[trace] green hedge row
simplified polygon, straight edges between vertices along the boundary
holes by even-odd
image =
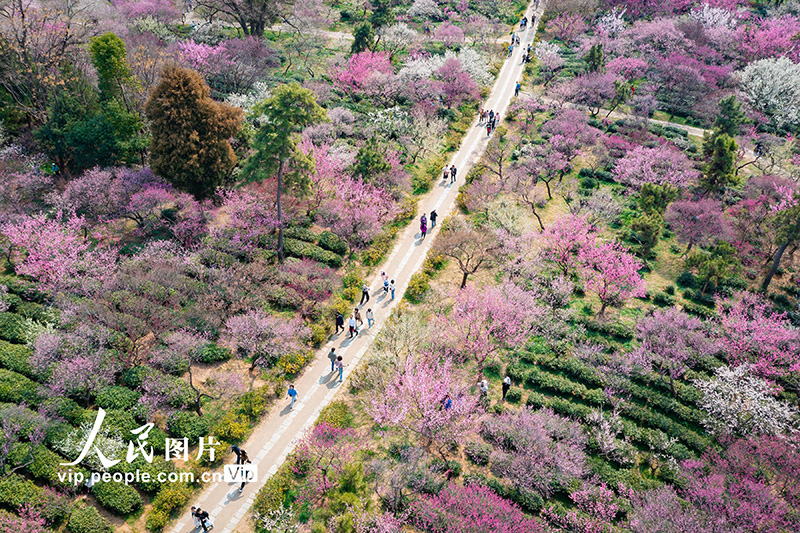
[[[174,484],[163,486],[153,500],[153,507],[147,519],[146,526],[149,531],[157,532],[162,530],[166,525],[169,519],[170,514],[186,505],[191,495],[190,489],[184,485]]]
[[[344,262],[340,255],[324,249],[314,244],[290,238],[284,239],[284,251],[287,256],[299,258],[308,258],[327,265],[334,268],[340,268]]]
[[[5,340],[12,343],[19,344],[26,344],[28,340],[27,335],[27,322],[25,318],[17,314],[8,312],[0,312],[0,340]]]
[[[92,493],[97,499],[99,503],[112,512],[122,516],[126,516],[141,508],[143,501],[136,489],[124,483],[120,482],[109,481],[96,483],[92,488]]]
[[[18,404],[23,402],[32,407],[36,407],[41,403],[41,399],[37,391],[37,384],[23,375],[13,371],[5,369],[0,369],[0,402],[6,402]]]
[[[25,345],[13,344],[0,339],[0,366],[18,373],[25,375],[26,377],[33,378],[33,371],[29,363],[29,360],[32,354],[32,350]]]
[[[526,374],[526,383],[543,388],[549,389],[561,394],[576,396],[598,406],[602,406],[609,402],[601,389],[589,389],[584,385],[563,377],[542,371],[533,366]]]
[[[669,396],[660,393],[650,388],[642,386],[616,375],[614,383],[620,383],[625,393],[658,407],[668,413],[673,413],[681,419],[697,424],[701,423],[704,417],[703,411],[686,405]],[[597,387],[603,387],[608,385],[600,374],[577,359],[571,358],[549,358],[539,357],[537,361],[538,364],[550,369],[563,372],[585,384]],[[646,379],[649,385],[659,382],[663,383],[663,379],[659,376],[646,375]],[[676,389],[681,389],[685,396],[688,389],[694,389],[682,383],[676,382]]]
[[[71,533],[110,533],[113,529],[110,525],[99,513],[94,507],[85,505],[75,508],[70,516],[67,528]]]
[[[12,474],[0,479],[0,505],[14,509],[19,509],[26,505],[32,506],[41,513],[41,515],[51,523],[56,523],[66,516],[69,507],[70,499],[63,495],[40,488],[34,483],[17,474]]]

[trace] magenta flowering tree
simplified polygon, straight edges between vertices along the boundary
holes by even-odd
[[[633,188],[638,189],[645,183],[660,185],[668,184],[681,188],[686,188],[696,181],[699,176],[699,172],[695,170],[687,157],[682,153],[675,149],[664,146],[653,148],[638,146],[617,161],[613,171],[616,180]]]
[[[457,26],[449,22],[443,22],[434,30],[434,37],[443,43],[446,48],[450,48],[454,45],[459,44],[464,42],[465,36],[463,30]]]
[[[450,446],[460,444],[466,436],[475,430],[480,413],[477,396],[469,393],[469,387],[449,359],[435,361],[427,360],[419,356],[409,355],[403,363],[393,371],[386,382],[377,384],[374,395],[367,404],[367,410],[377,424],[397,427],[415,434],[421,438],[426,446],[433,447],[444,459]],[[451,402],[449,408],[445,399],[449,396]]]
[[[53,530],[48,527],[48,522],[42,515],[40,511],[28,503],[22,505],[17,514],[0,511],[0,533],[46,533]]]
[[[576,77],[572,82],[572,100],[576,103],[587,107],[592,117],[596,117],[604,105],[610,102],[617,96],[616,81],[616,75],[612,72],[591,72]]]
[[[684,492],[685,497],[708,516],[718,531],[761,531],[773,533],[795,530],[800,526],[800,521],[792,508],[798,501],[796,478],[799,472],[800,461],[797,449],[797,438],[785,439],[773,437],[762,437],[757,439],[737,441],[721,453],[710,450],[699,460],[688,460],[682,464],[687,483]]]
[[[544,510],[543,514],[551,524],[565,531],[576,533],[594,533],[608,530],[613,524],[620,510],[616,495],[613,490],[609,489],[604,482],[597,485],[588,485],[584,488],[570,493],[569,495],[576,507],[563,515],[556,513],[552,507]]]
[[[607,71],[612,73],[619,77],[629,81],[638,79],[644,76],[647,68],[647,64],[643,59],[636,57],[627,57],[621,56],[612,59],[606,63],[605,67]]]
[[[266,367],[278,360],[281,356],[301,350],[306,346],[310,338],[310,331],[303,321],[298,318],[287,319],[273,315],[267,314],[259,310],[252,310],[247,313],[231,317],[225,322],[226,334],[236,347],[238,353],[251,358],[251,371],[257,366]]]
[[[642,492],[630,491],[631,503],[632,507],[628,514],[628,525],[633,533],[651,533],[655,531],[666,533],[709,533],[711,526],[707,517],[695,508],[684,506],[681,499],[670,486],[665,485],[659,488],[647,490]]]
[[[380,52],[364,51],[352,55],[345,66],[337,66],[332,68],[331,73],[334,83],[334,87],[348,95],[352,96],[365,90],[372,75],[376,73],[385,74],[391,74],[393,71],[390,60],[389,52]]]
[[[587,216],[568,215],[559,219],[541,234],[538,257],[565,278],[577,273],[581,270],[583,251],[587,248],[594,246],[597,240],[597,234],[593,225],[589,223]]]
[[[564,12],[549,20],[546,26],[547,33],[557,38],[566,44],[570,44],[576,37],[587,29],[587,26],[582,15],[578,13],[572,13]]]
[[[13,266],[16,273],[34,278],[40,283],[43,289],[56,293],[65,290],[69,290],[77,294],[90,295],[106,285],[116,269],[117,249],[108,245],[98,244],[85,237],[86,225],[84,218],[72,214],[68,216],[60,212],[52,219],[42,215],[20,217],[19,222],[0,225],[0,232],[7,237],[15,252]]]
[[[484,420],[481,432],[484,437],[496,447],[491,456],[491,469],[495,474],[510,479],[516,488],[522,491],[535,491],[548,499],[557,489],[569,487],[570,482],[582,478],[588,471],[585,451],[586,437],[580,424],[557,415],[548,409],[534,410],[526,407],[514,412],[509,412]]]
[[[480,96],[480,91],[478,85],[462,67],[461,62],[456,58],[449,58],[445,62],[435,73],[436,77],[441,80],[442,93],[448,108],[460,106],[464,101],[469,102],[476,101]]]
[[[752,364],[752,370],[756,375],[768,379],[773,379],[797,374],[800,370],[800,331],[792,325],[784,313],[775,312],[769,302],[762,297],[748,292],[741,292],[721,303],[718,319],[718,341],[723,354],[732,367],[747,363]]]
[[[192,68],[203,74],[211,88],[220,93],[244,93],[252,89],[255,83],[263,78],[271,68],[278,66],[279,62],[276,52],[265,44],[265,40],[252,36],[248,36],[242,39],[232,39],[223,41],[215,46],[202,43],[196,43],[191,39],[178,44],[179,57]]]
[[[580,147],[594,144],[598,138],[600,133],[597,129],[590,126],[584,113],[574,109],[564,109],[557,112],[556,117],[542,125],[542,132],[549,135],[548,139],[553,148],[564,156],[566,162],[572,162],[580,153]]]
[[[114,7],[126,18],[131,20],[139,18],[151,17],[162,23],[166,24],[173,21],[179,17],[180,13],[174,0],[115,0],[113,3]]]
[[[642,267],[642,262],[618,244],[613,242],[607,242],[584,249],[582,256],[584,267],[585,286],[588,290],[596,293],[601,303],[601,307],[598,313],[601,317],[609,306],[620,307],[629,299],[635,297],[644,297],[646,290],[646,283],[638,272]]]
[[[271,194],[265,193],[258,187],[251,187],[219,192],[223,199],[222,205],[217,212],[217,216],[227,216],[227,223],[223,226],[216,225],[210,229],[210,243],[213,247],[222,249],[238,256],[248,257],[256,248],[265,245],[264,241],[278,228],[278,219],[274,204],[270,198]]]
[[[340,177],[334,189],[335,196],[324,209],[322,217],[331,227],[332,231],[349,245],[351,250],[360,249],[368,245],[381,230],[383,226],[391,217],[394,210],[394,204],[390,195],[384,190],[380,189],[369,183],[345,175]]]
[[[659,309],[642,319],[637,326],[637,335],[641,344],[631,354],[635,363],[648,370],[656,371],[668,381],[672,394],[676,395],[674,381],[682,377],[686,371],[704,355],[713,354],[715,348],[700,319],[690,316],[673,307],[664,309]]]
[[[411,515],[412,524],[424,531],[439,533],[471,533],[478,532],[509,533],[540,533],[546,530],[541,523],[534,519],[528,517],[513,503],[500,497],[489,488],[477,485],[460,486],[452,483],[447,485],[436,495],[424,495],[412,504]]]
[[[325,494],[336,486],[345,466],[349,463],[358,447],[355,432],[349,428],[340,428],[332,426],[325,421],[316,425],[303,439],[295,449],[296,460],[294,468],[296,472],[307,475],[298,497],[300,502],[316,502],[324,498]]]
[[[522,130],[527,133],[531,127],[537,115],[546,110],[545,105],[539,99],[530,97],[518,97],[510,104],[508,112],[509,116],[513,116],[521,125]]]
[[[457,359],[474,361],[477,365],[477,372],[479,379],[483,377],[483,366],[492,355],[522,344],[532,329],[536,310],[531,301],[526,301],[527,294],[520,291],[512,284],[505,284],[500,287],[487,286],[481,287],[464,287],[456,293],[453,308],[447,316],[440,317],[442,322],[440,333],[445,344]]]
[[[706,198],[695,201],[677,201],[670,204],[665,213],[664,218],[676,235],[679,241],[688,245],[683,255],[687,255],[694,245],[705,246],[724,236],[727,232],[728,227],[722,211],[721,203],[715,200]]]

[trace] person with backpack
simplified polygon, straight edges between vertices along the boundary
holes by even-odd
[[[435,227],[438,216],[435,210],[434,210],[430,212],[431,229]]]

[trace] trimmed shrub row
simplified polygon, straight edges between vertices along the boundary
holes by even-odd
[[[17,344],[13,344],[6,341],[0,340],[0,366],[18,373],[33,379],[33,371],[29,364],[29,360],[32,354],[31,349],[26,346]]]
[[[341,256],[330,251],[325,250],[314,244],[290,238],[284,239],[284,251],[287,256],[299,258],[308,258],[327,265],[334,268],[339,268],[343,265],[343,260]]]

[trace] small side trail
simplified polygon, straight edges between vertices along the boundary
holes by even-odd
[[[169,530],[174,533],[188,533],[194,530],[189,506],[198,506],[209,512],[215,526],[215,533],[249,532],[254,530],[249,514],[258,490],[278,469],[319,415],[321,410],[333,400],[345,384],[338,383],[338,375],[331,372],[327,354],[332,346],[345,362],[345,380],[361,360],[408,286],[411,276],[420,269],[440,225],[429,230],[426,239],[421,239],[418,224],[416,220],[400,233],[393,250],[384,263],[374,271],[370,280],[371,298],[360,310],[363,318],[368,307],[374,311],[376,321],[371,329],[364,324],[356,338],[348,340],[346,332],[334,337],[319,350],[301,377],[294,382],[298,395],[294,408],[290,410],[288,398],[280,401],[241,447],[245,449],[258,470],[260,481],[247,484],[240,494],[238,484],[221,482],[208,484],[186,509],[183,515]],[[482,155],[489,139],[485,127],[479,125],[476,118],[457,151],[448,163],[458,169],[456,182],[451,184],[438,177],[431,191],[419,200],[419,214],[437,211],[440,221],[453,211],[459,187],[469,171]],[[533,0],[525,13],[533,23],[520,36],[521,42],[505,62],[483,108],[492,110],[504,117],[514,93],[516,83],[523,75],[522,50],[534,39],[545,1]],[[379,274],[382,270],[397,283],[396,299],[384,295]]]

